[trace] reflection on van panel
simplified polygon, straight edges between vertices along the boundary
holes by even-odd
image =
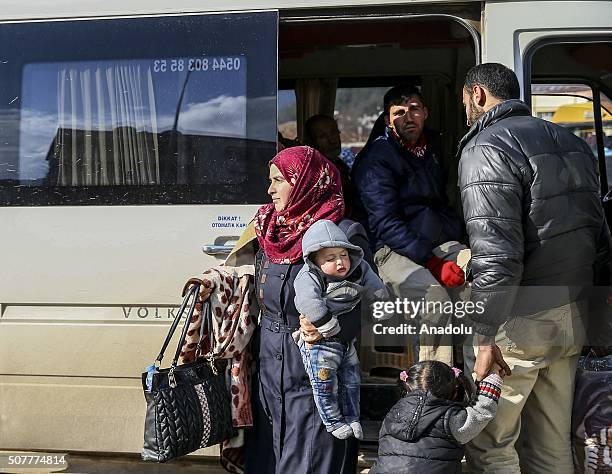
[[[187,16],[4,24],[0,29],[0,57],[5,58],[0,69],[0,119],[3,125],[0,131],[0,191],[3,205],[203,204],[260,202],[265,196],[265,181],[260,170],[275,152],[276,36],[277,13],[267,12],[258,14],[202,15]]]
[[[98,154],[105,157],[121,150],[149,155],[159,162],[159,155],[156,144],[157,134],[175,129],[204,135],[246,137],[246,59],[236,57],[240,69],[231,69],[217,67],[213,70],[213,58],[207,71],[195,71],[194,58],[73,62],[69,63],[40,63],[28,64],[24,67],[21,103],[23,116],[20,139],[25,145],[20,152],[20,180],[36,180],[45,175],[44,154],[55,129],[81,129],[93,132],[120,129],[151,132],[152,142],[141,143],[136,135],[116,133],[108,143],[100,136]],[[122,180],[118,169],[116,175],[103,173],[100,177],[106,185],[114,177],[118,185],[134,179],[129,170]],[[152,176],[135,182],[139,184],[156,184]],[[93,184],[96,176],[84,180],[80,184]],[[88,140],[85,134],[85,162],[87,163]],[[232,127],[223,127],[230,122]]]
[[[199,197],[193,198],[195,202],[223,202],[229,204],[247,203],[251,194],[263,199],[266,185],[261,172],[270,156],[270,147],[268,143],[240,138],[185,134],[171,131],[156,134],[146,131],[138,131],[132,127],[119,127],[110,131],[94,132],[87,130],[59,129],[46,158],[49,172],[41,185],[76,188],[74,204],[79,202],[78,194],[79,186],[113,186],[114,195],[124,190],[131,195],[142,191],[144,202],[151,203],[144,191],[149,185],[164,185],[167,189],[164,197],[166,202],[180,202],[176,193],[181,191],[171,185],[189,186],[199,188]],[[109,189],[97,189],[97,204],[104,204],[104,196]],[[249,193],[249,189],[257,186],[259,190]]]

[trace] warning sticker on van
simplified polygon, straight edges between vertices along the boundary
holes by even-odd
[[[212,220],[210,224],[211,228],[236,228],[238,229],[246,227],[247,223],[242,221],[241,215],[217,215],[216,219]]]

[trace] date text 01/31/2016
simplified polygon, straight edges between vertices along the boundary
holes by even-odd
[[[195,58],[187,58],[159,59],[153,60],[153,72],[157,73],[172,72],[195,71],[239,71],[243,66],[244,58],[238,57],[199,57]]]

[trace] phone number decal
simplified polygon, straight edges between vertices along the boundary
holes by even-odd
[[[153,71],[156,73],[194,71],[239,71],[243,65],[243,61],[241,57],[195,57],[193,58],[163,59],[157,59],[153,60]]]
[[[35,469],[39,470],[42,468],[67,468],[67,456],[64,454],[38,453],[15,453],[13,454],[0,454],[0,469],[6,468]]]

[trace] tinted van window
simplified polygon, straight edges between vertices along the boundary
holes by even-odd
[[[243,14],[15,24],[0,25],[0,177],[0,205],[93,205],[126,204],[256,203],[265,200],[266,163],[275,153],[276,129],[276,13]]]

